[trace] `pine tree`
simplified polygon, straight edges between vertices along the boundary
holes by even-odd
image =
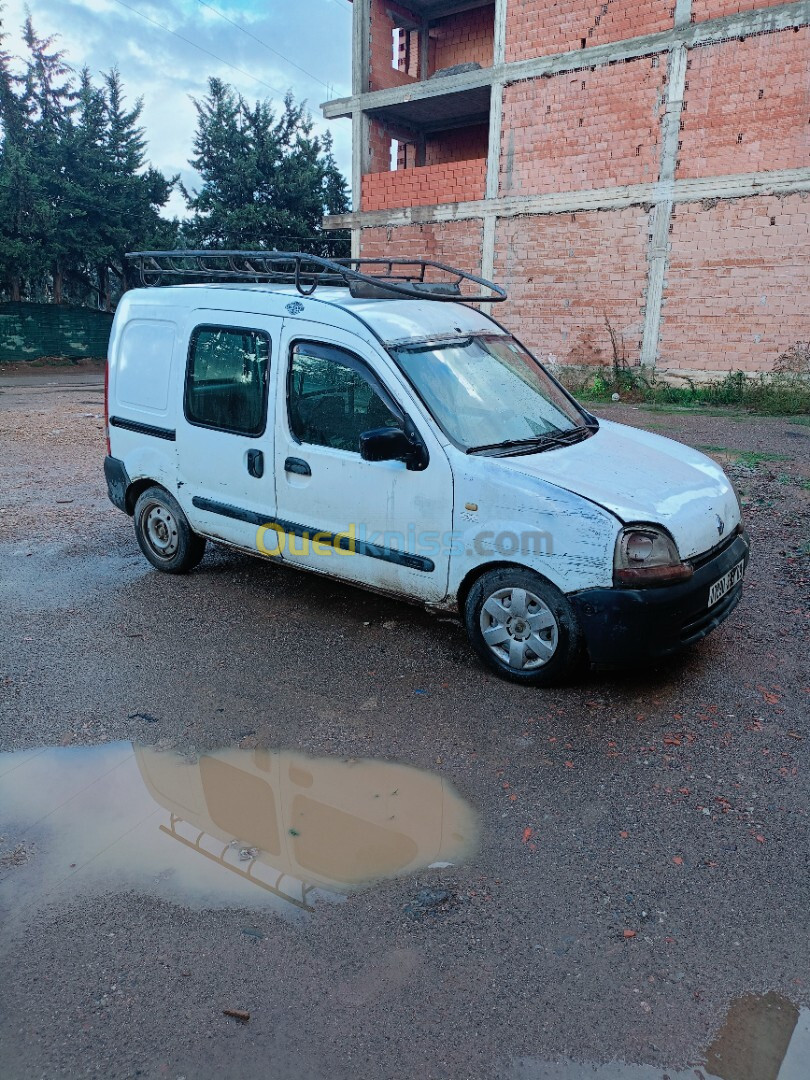
[[[30,142],[31,126],[29,109],[22,92],[24,80],[12,72],[0,19],[0,123],[2,127],[2,143],[0,147],[0,282],[12,300],[20,301],[26,282],[38,277],[42,271],[42,248],[34,242],[41,232],[40,218],[45,215],[45,205],[42,200]]]
[[[126,110],[124,92],[119,72],[114,68],[105,78],[105,129],[104,142],[105,164],[103,173],[104,203],[99,229],[103,243],[104,256],[95,266],[105,307],[111,309],[112,289],[109,276],[110,270],[116,277],[122,290],[126,288],[126,272],[125,255],[126,251],[160,246],[175,246],[178,223],[166,221],[159,216],[159,209],[165,206],[179,177],[168,179],[157,170],[146,166],[146,143],[144,131],[139,123],[143,107],[142,99],[137,100],[133,108]]]
[[[303,104],[296,104],[289,93],[277,118],[269,101],[258,101],[252,107],[228,85],[212,77],[207,98],[196,102],[197,125],[191,162],[203,181],[199,190],[185,193],[193,217],[183,230],[190,243],[213,247],[297,249],[323,253],[330,249],[330,238],[321,231],[323,213],[342,213],[349,207],[346,183],[333,160],[331,137],[312,136],[313,122]]]
[[[54,302],[58,304],[63,301],[63,286],[66,267],[75,256],[80,239],[78,219],[83,211],[75,206],[74,174],[77,150],[72,122],[78,95],[74,87],[73,76],[62,51],[52,49],[54,39],[38,37],[29,14],[24,25],[24,39],[29,52],[22,100],[30,122],[28,139],[43,212],[40,218],[42,249],[49,261]]]

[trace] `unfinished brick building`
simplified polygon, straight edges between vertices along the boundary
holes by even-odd
[[[615,357],[672,375],[717,376],[733,370],[770,371],[781,356],[810,340],[810,0],[783,5],[759,0],[354,0],[353,94],[323,105],[325,117],[353,119],[353,213],[326,219],[326,228],[351,228],[354,255],[430,255],[504,283],[510,298],[496,312],[542,359],[565,365],[611,363]]]

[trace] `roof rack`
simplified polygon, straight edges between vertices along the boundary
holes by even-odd
[[[212,250],[172,250],[127,253],[126,258],[138,273],[143,286],[156,286],[170,283],[179,278],[225,283],[231,281],[294,284],[301,295],[311,296],[319,285],[347,286],[352,296],[367,299],[424,299],[472,303],[504,301],[508,296],[502,287],[465,271],[428,259],[368,258],[346,259],[328,259],[300,252]],[[461,291],[465,282],[477,287],[470,291]]]

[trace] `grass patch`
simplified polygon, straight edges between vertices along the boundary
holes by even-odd
[[[791,459],[786,455],[764,452],[738,450],[730,448],[707,445],[701,445],[696,448],[705,453],[722,454],[734,458],[735,462],[754,468],[765,462],[783,462]]]
[[[786,372],[749,378],[744,372],[730,373],[721,380],[699,385],[690,381],[685,385],[672,385],[623,364],[615,364],[611,367],[605,366],[583,375],[570,369],[562,372],[562,381],[584,401],[608,403],[617,392],[623,401],[670,408],[674,410],[716,408],[741,410],[762,415],[795,416],[800,424],[810,423],[810,377],[801,373]]]

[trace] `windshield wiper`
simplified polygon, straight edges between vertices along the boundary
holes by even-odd
[[[505,457],[511,452],[524,453],[530,453],[563,445],[567,445],[580,440],[596,430],[597,425],[589,421],[587,424],[548,434],[520,439],[505,440],[497,443],[479,445],[467,449],[466,453],[470,454],[495,450],[501,450],[506,452]]]

